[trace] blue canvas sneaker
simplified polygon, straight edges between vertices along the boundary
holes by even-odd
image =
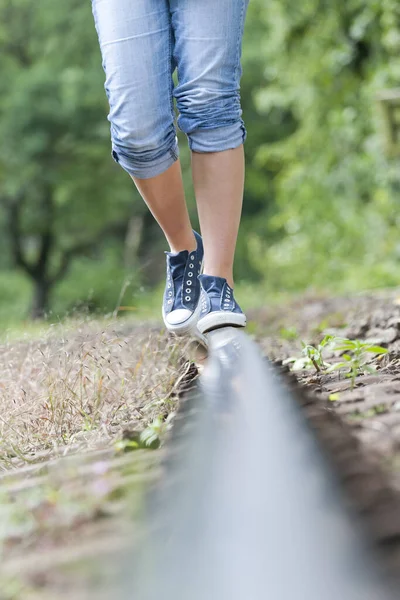
[[[167,277],[162,310],[164,322],[168,330],[178,335],[184,335],[190,332],[196,325],[199,317],[200,309],[200,284],[198,277],[201,272],[203,260],[203,245],[201,236],[196,232],[194,232],[197,243],[197,249],[192,252],[186,250],[176,253],[166,252],[167,262]]]
[[[197,327],[200,333],[203,334],[211,330],[226,326],[243,327],[246,325],[246,317],[237,303],[234,298],[233,291],[224,278],[205,275],[200,275],[199,278],[201,286],[200,305],[201,309]]]

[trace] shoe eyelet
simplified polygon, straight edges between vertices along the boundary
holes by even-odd
[[[191,289],[189,288],[188,288],[185,290],[186,294],[190,294],[191,293]]]
[[[172,299],[170,299],[169,301],[168,299],[168,304],[171,304],[172,303]]]
[[[189,277],[193,277],[193,272],[189,272],[188,275]]]
[[[189,286],[191,286],[192,285],[192,281],[188,280],[187,280],[186,284]]]
[[[193,256],[195,255],[191,255],[190,258],[192,260],[194,260],[195,257]]]
[[[172,292],[171,290],[168,294],[169,298],[170,297],[172,296]]]
[[[168,284],[168,288],[171,288],[171,285],[173,284],[169,283]]]
[[[189,266],[189,268],[193,269],[194,268],[194,264],[192,263],[190,263]]]
[[[191,299],[189,296],[186,296],[185,299],[188,303]]]

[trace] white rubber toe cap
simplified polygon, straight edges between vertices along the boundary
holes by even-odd
[[[166,322],[170,325],[178,325],[185,322],[186,321],[191,317],[193,313],[190,310],[186,309],[177,309],[166,315]]]

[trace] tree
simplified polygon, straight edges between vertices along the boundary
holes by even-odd
[[[65,0],[62,11],[58,4],[48,0],[33,5],[29,0],[0,0],[0,65],[2,76],[0,83],[0,197],[6,218],[8,239],[14,264],[31,278],[34,285],[32,317],[42,316],[49,307],[50,294],[54,286],[66,276],[74,258],[92,251],[109,235],[123,239],[132,211],[133,185],[110,160],[109,129],[105,118],[107,109],[103,88],[104,79],[95,31],[91,19],[89,3],[83,3],[78,0]]]
[[[263,224],[249,233],[248,242],[254,268],[261,275],[266,274],[272,288],[296,289],[333,282],[336,287],[383,285],[398,282],[398,192],[400,185],[398,165],[385,158],[376,99],[377,93],[386,87],[398,87],[400,83],[400,3],[396,0],[351,0],[347,2],[316,0],[272,0],[266,4],[256,0],[253,5],[265,34],[259,41],[259,52],[263,59],[259,89],[252,89],[256,108],[265,120],[282,123],[277,139],[261,142],[255,153],[256,164],[271,174],[270,204]],[[284,122],[292,125],[285,129]]]

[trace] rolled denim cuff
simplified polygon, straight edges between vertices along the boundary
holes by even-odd
[[[160,156],[153,157],[148,153],[145,155],[139,152],[134,152],[123,149],[115,144],[112,147],[112,156],[117,163],[131,176],[140,179],[149,179],[157,176],[163,173],[167,170],[178,160],[179,154],[179,149],[177,139],[175,139],[174,145],[168,150]]]
[[[220,152],[239,147],[243,144],[247,136],[244,123],[241,119],[233,124],[215,128],[201,128],[195,130],[188,135],[190,149],[194,152],[201,153],[207,153]]]

